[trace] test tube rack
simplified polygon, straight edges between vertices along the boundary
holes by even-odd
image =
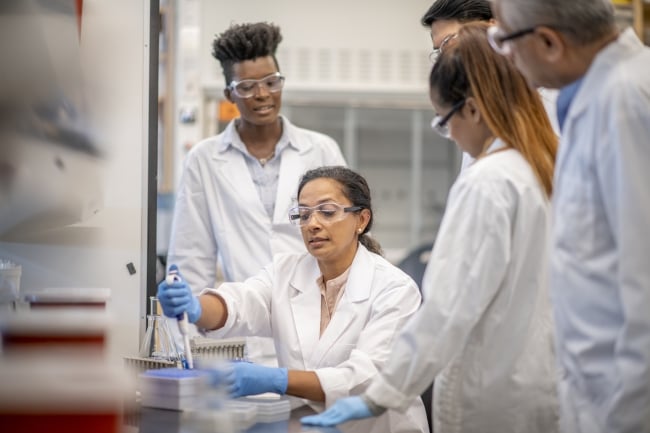
[[[211,360],[240,361],[247,359],[246,352],[246,344],[245,339],[238,338],[222,339],[218,340],[198,337],[195,337],[190,343],[192,353],[196,359]]]
[[[212,339],[196,337],[191,340],[190,344],[193,356],[197,359],[208,361],[223,361],[246,360],[246,344],[245,339],[238,338],[224,339]],[[170,368],[182,368],[181,361],[172,361],[141,357],[124,357],[125,367],[137,375],[151,369]]]

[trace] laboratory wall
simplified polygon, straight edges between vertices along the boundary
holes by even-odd
[[[78,84],[84,95],[89,129],[102,151],[89,174],[100,180],[91,211],[70,224],[18,231],[8,231],[0,235],[0,257],[14,261],[22,266],[21,291],[25,292],[48,287],[93,288],[109,288],[112,292],[107,308],[113,321],[109,336],[109,355],[115,359],[127,355],[136,355],[143,330],[146,268],[148,149],[149,77],[149,0],[85,0],[79,22],[79,58],[81,65],[81,79]],[[65,173],[67,155],[62,155],[58,161],[61,173]],[[31,168],[27,159],[17,172],[29,174]],[[73,181],[80,186],[93,179],[80,177]],[[60,147],[52,146],[54,159]],[[43,178],[43,187],[49,181]]]

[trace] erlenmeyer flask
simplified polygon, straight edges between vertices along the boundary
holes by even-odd
[[[180,358],[166,319],[159,313],[158,306],[158,300],[153,295],[150,299],[150,310],[151,314],[147,315],[147,327],[145,337],[140,348],[140,357],[177,362]]]

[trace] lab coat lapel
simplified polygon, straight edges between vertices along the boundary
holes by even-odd
[[[620,34],[619,38],[601,51],[594,60],[579,90],[571,104],[565,123],[565,128],[561,133],[561,145],[558,150],[555,172],[556,176],[553,182],[557,184],[563,171],[563,166],[567,160],[567,156],[572,151],[571,147],[580,143],[580,137],[575,135],[572,127],[575,120],[583,114],[591,104],[594,104],[593,89],[598,88],[600,84],[606,80],[606,76],[611,73],[612,68],[626,58],[645,48],[635,35],[633,30],[629,28]]]
[[[237,149],[228,149],[229,145],[232,141],[232,135],[235,133],[234,128],[234,122],[231,122],[224,133],[225,137],[222,143],[216,147],[212,155],[213,158],[216,162],[216,169],[224,180],[232,190],[237,191],[237,195],[249,206],[251,210],[258,213],[258,218],[268,220],[268,216],[259,197],[248,168],[246,164],[245,158]]]
[[[274,223],[287,223],[288,219],[287,212],[297,201],[297,190],[300,179],[306,170],[305,160],[301,155],[307,152],[311,149],[311,144],[298,142],[293,132],[293,127],[287,119],[283,118],[283,126],[287,132],[287,136],[290,144],[282,153],[281,160],[281,165],[273,219]]]
[[[370,295],[371,287],[375,269],[371,253],[360,243],[351,267],[345,291],[342,296],[329,324],[325,330],[317,345],[315,350],[309,360],[309,366],[318,366],[319,364],[332,347],[336,345],[341,336],[347,331],[351,322],[356,318],[359,308],[359,303],[367,301]]]
[[[320,326],[320,291],[316,281],[321,274],[316,261],[313,257],[308,255],[301,260],[309,260],[308,265],[299,267],[290,284],[293,291],[289,300],[293,316],[295,329],[303,358],[305,360],[309,359],[319,338]]]

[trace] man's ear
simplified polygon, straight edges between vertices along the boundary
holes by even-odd
[[[535,30],[540,44],[539,51],[546,61],[554,63],[560,61],[565,55],[567,48],[567,42],[561,33],[551,28],[543,26],[540,26]]]

